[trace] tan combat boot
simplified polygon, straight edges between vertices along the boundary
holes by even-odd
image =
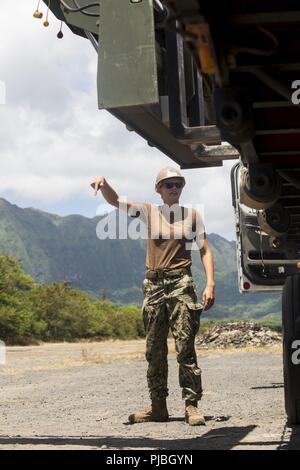
[[[185,405],[185,420],[189,425],[194,426],[201,425],[205,425],[205,419],[201,412],[197,407],[197,402],[190,401],[186,400]]]
[[[130,423],[154,422],[164,422],[169,420],[169,416],[166,403],[166,399],[159,400],[152,400],[151,407],[146,408],[142,411],[130,415],[128,419]]]

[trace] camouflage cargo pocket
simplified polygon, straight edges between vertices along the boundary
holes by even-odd
[[[147,305],[147,299],[145,298],[143,302],[141,310],[142,316],[145,332],[147,332],[149,320]]]
[[[201,303],[191,302],[186,302],[187,308],[188,308],[195,323],[194,324],[194,329],[195,333],[197,333],[199,329],[200,323],[200,317],[202,313],[204,307]]]
[[[145,331],[147,334],[150,325],[153,321],[154,319],[157,315],[157,310],[154,306],[150,305],[149,305],[147,297],[145,297],[145,298],[142,305],[142,317]]]
[[[193,312],[200,318],[201,315],[204,308],[203,304],[199,303],[189,302],[187,302],[187,306],[189,310]]]

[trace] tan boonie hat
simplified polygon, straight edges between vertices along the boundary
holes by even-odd
[[[182,179],[185,186],[185,179],[182,175],[178,169],[170,167],[166,167],[166,168],[161,169],[157,176],[155,184],[155,188],[156,190],[160,182],[167,179],[176,177]]]

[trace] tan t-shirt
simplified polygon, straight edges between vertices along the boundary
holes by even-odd
[[[194,240],[199,250],[203,247],[204,239],[206,238],[204,225],[201,217],[197,209],[184,207],[177,204],[173,205],[171,208],[165,204],[160,206],[144,203],[134,203],[127,212],[132,217],[137,217],[147,225],[147,248],[146,265],[147,269],[172,269],[182,267],[188,267],[192,265],[191,252]]]

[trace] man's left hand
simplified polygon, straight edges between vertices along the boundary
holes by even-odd
[[[209,309],[213,306],[215,297],[214,291],[214,287],[212,286],[206,286],[206,287],[203,292],[202,297],[202,301],[204,306],[204,310],[208,310]]]

